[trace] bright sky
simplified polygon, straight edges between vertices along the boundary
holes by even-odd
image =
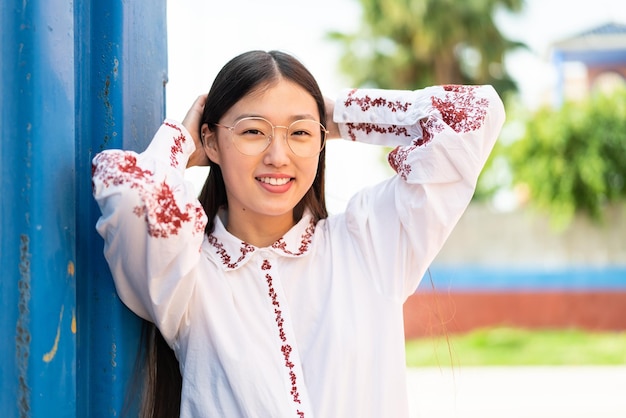
[[[337,71],[339,51],[336,45],[325,39],[327,31],[352,32],[358,25],[360,20],[358,0],[320,0],[305,2],[289,0],[249,0],[213,2],[202,0],[168,0],[168,55],[167,116],[181,121],[189,106],[199,94],[208,92],[213,79],[219,70],[229,59],[242,52],[253,49],[280,49],[294,54],[312,71],[326,96],[333,97],[341,88],[350,87]],[[626,8],[623,0],[527,0],[524,12],[515,16],[498,15],[502,32],[510,38],[529,44],[530,51],[516,53],[507,60],[507,69],[519,84],[524,101],[532,106],[538,101],[542,93],[553,85],[555,75],[550,65],[548,48],[550,44],[607,22],[626,23]],[[332,141],[327,148],[327,198],[330,212],[343,210],[348,199],[356,190],[379,181],[390,175],[390,171],[383,163],[378,147]],[[191,181],[200,182],[205,172],[200,171],[190,174]]]

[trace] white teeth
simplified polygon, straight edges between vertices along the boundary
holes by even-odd
[[[284,178],[264,177],[260,177],[259,180],[260,181],[264,183],[277,186],[278,185],[283,185],[288,183],[291,179],[289,178]]]

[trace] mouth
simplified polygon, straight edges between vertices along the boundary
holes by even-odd
[[[284,185],[295,179],[288,177],[282,177],[278,178],[274,177],[257,177],[256,180],[262,183],[274,186],[280,186]]]

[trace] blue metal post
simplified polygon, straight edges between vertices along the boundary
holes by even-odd
[[[1,172],[0,253],[3,274],[0,282],[1,308],[0,323],[1,381],[0,401],[3,416],[16,417],[49,416],[53,404],[58,417],[74,416],[75,405],[76,311],[75,289],[76,285],[75,228],[74,105],[73,15],[66,1],[40,2],[6,1],[2,2],[2,63],[0,99],[1,121],[0,168]]]
[[[147,2],[115,2],[83,1],[75,3],[76,23],[76,49],[77,109],[77,170],[80,180],[77,185],[77,207],[79,214],[77,225],[77,257],[81,262],[78,267],[78,374],[78,386],[85,390],[78,393],[78,416],[100,417],[121,415],[126,388],[135,359],[139,338],[139,321],[120,302],[116,295],[109,272],[102,255],[103,242],[93,228],[100,213],[91,195],[91,160],[96,153],[106,148],[118,148],[143,150],[163,119],[165,102],[166,58],[165,0]]]
[[[124,307],[116,296],[102,253],[103,243],[94,228],[99,212],[91,195],[90,164],[94,154],[105,148],[144,149],[164,116],[166,68],[165,0],[146,2],[49,0],[29,2],[6,0],[0,4],[2,32],[0,39],[2,70],[0,74],[0,214],[0,264],[3,272],[0,285],[0,407],[5,417],[111,417],[120,415],[139,340],[139,320]]]

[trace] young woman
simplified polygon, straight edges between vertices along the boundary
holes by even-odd
[[[94,195],[103,213],[96,227],[105,240],[105,253],[120,297],[137,315],[155,324],[179,362],[182,379],[180,417],[408,417],[405,368],[402,304],[414,290],[473,196],[476,180],[503,124],[504,112],[500,99],[490,86],[443,86],[414,91],[347,90],[328,110],[314,78],[296,59],[284,53],[253,51],[234,58],[220,71],[207,97],[196,101],[182,124],[167,119],[143,154],[110,149],[94,157]],[[328,217],[324,200],[324,141],[340,134],[345,139],[396,147],[388,158],[397,175],[352,197],[346,212]],[[185,166],[210,164],[210,173],[199,199],[183,178]]]

